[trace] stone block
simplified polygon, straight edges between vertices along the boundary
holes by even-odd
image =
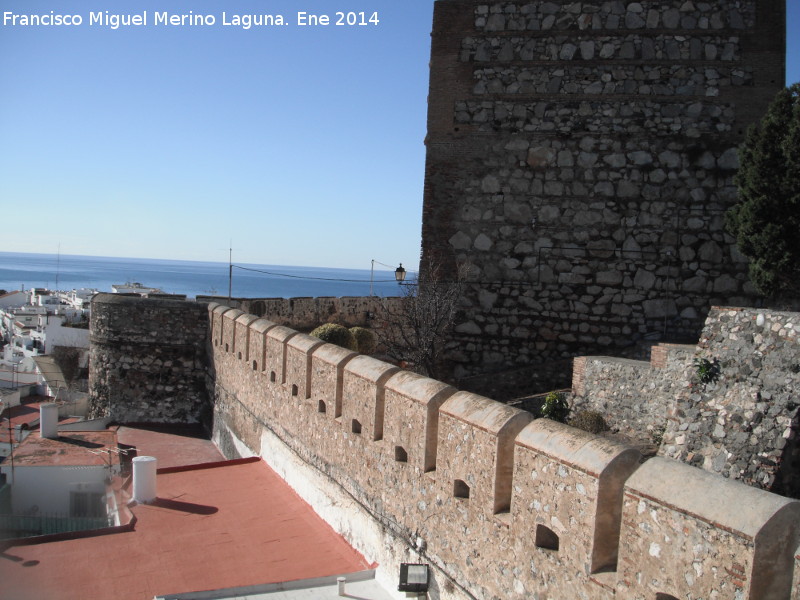
[[[249,355],[250,325],[258,319],[254,315],[246,314],[242,314],[234,321],[234,340],[233,351],[237,359],[247,362],[250,360]]]
[[[251,322],[248,346],[248,355],[251,365],[253,371],[259,372],[263,372],[265,368],[266,342],[266,332],[277,326],[274,322],[262,318]]]
[[[791,592],[794,551],[800,539],[800,502],[758,490],[674,461],[658,457],[648,460],[626,483],[620,558],[620,578],[626,596],[669,594],[678,597],[737,597],[757,599],[788,598]]]
[[[515,452],[515,491],[512,501],[513,526],[537,547],[558,553],[562,567],[589,574],[616,570],[623,500],[623,487],[626,480],[638,468],[641,455],[637,450],[548,419],[540,419],[526,426],[517,438]]]
[[[326,343],[318,338],[299,333],[286,342],[286,375],[285,380],[286,392],[291,399],[298,402],[302,402],[311,399],[313,380],[312,357],[314,350]]]
[[[534,418],[531,414],[468,392],[458,392],[450,397],[441,407],[439,429],[439,457],[437,464],[437,482],[442,494],[468,503],[467,514],[481,515],[480,519],[490,519],[495,515],[508,513],[510,509],[513,471],[514,440],[523,427]]]
[[[226,353],[233,353],[235,356],[236,342],[236,320],[245,313],[237,309],[231,309],[223,312],[221,319],[221,346]]]
[[[266,346],[264,364],[264,372],[271,384],[281,385],[286,382],[286,362],[287,358],[286,343],[299,332],[282,326],[277,326],[266,332]]]
[[[325,344],[315,349],[311,357],[311,405],[316,407],[317,412],[325,414],[325,418],[336,418],[342,415],[344,369],[345,365],[358,355],[354,352],[333,344]]]
[[[383,439],[385,396],[385,384],[391,376],[398,372],[399,368],[373,358],[359,355],[346,363],[343,374],[342,408],[341,421],[347,430],[358,436],[362,436],[362,439],[376,441]]]
[[[393,375],[387,382],[385,388],[385,405],[384,438],[388,451],[394,453],[396,461],[407,462],[409,467],[417,469],[417,472],[431,472],[436,469],[439,425],[439,409],[444,401],[455,393],[456,389],[441,382],[406,371],[402,371]]]

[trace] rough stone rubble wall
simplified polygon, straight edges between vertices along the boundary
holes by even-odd
[[[89,411],[92,417],[107,416],[118,422],[157,422],[172,423],[201,422],[210,418],[210,404],[206,393],[205,374],[207,359],[205,339],[208,326],[208,305],[175,300],[151,299],[113,294],[97,294],[92,301],[92,316],[90,324]]]
[[[792,497],[800,497],[800,372],[800,313],[750,309],[714,307],[710,312],[698,344],[695,348],[666,345],[654,348],[652,363],[604,357],[579,357],[574,360],[572,406],[600,411],[613,426],[624,433],[640,437],[665,428],[659,453],[745,483]],[[719,376],[713,381],[704,384],[698,377],[696,360],[705,360],[719,365]]]
[[[534,363],[545,365],[556,358],[589,352],[618,354],[643,341],[695,339],[711,304],[745,304],[753,295],[742,259],[723,230],[723,214],[736,198],[733,176],[738,165],[736,149],[748,124],[759,118],[784,80],[785,1],[779,0],[639,1],[510,1],[442,0],[436,3],[432,47],[423,232],[423,258],[472,263],[474,270],[464,304],[468,319],[458,328],[458,344],[451,355],[458,378]]]
[[[663,454],[756,486],[794,497],[800,497],[800,380],[800,314],[752,309],[714,308],[710,314],[698,345],[698,356],[710,361],[718,361],[720,368],[719,379],[704,386],[694,376],[675,401],[662,447]]]
[[[654,439],[658,442],[666,427],[671,402],[687,385],[687,374],[691,372],[695,347],[669,344],[660,344],[653,347],[651,361],[637,361],[623,358],[587,356],[574,358],[572,392],[568,398],[573,414],[582,410],[590,410],[600,412],[611,429],[639,439]]]
[[[676,499],[644,476],[635,486],[627,482],[639,472],[637,451],[547,420],[532,421],[527,413],[327,344],[316,345],[265,319],[252,320],[237,310],[211,305],[211,347],[213,361],[209,381],[215,404],[215,437],[226,454],[261,453],[265,432],[280,439],[290,452],[318,471],[380,524],[385,543],[360,550],[394,574],[402,561],[426,561],[433,566],[432,598],[491,598],[572,597],[590,600],[616,597],[650,600],[660,593],[681,597],[729,597],[732,589],[749,599],[789,598],[794,556],[800,534],[800,503],[746,487],[664,458],[674,471],[671,482],[677,488],[701,472],[703,485],[688,484],[689,499]],[[781,565],[779,594],[763,592],[754,576],[769,563]],[[273,340],[285,350],[269,353],[266,364],[247,361]],[[763,543],[761,531],[774,536],[779,523],[778,547]],[[698,496],[715,498],[714,510],[691,501]],[[359,548],[358,535],[348,528],[341,533]],[[737,499],[745,492],[753,498],[743,505]],[[247,321],[250,336],[236,332]]]

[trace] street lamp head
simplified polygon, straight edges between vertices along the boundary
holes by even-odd
[[[395,271],[395,275],[397,283],[402,283],[405,279],[406,274],[406,270],[403,267],[401,262],[400,265]]]

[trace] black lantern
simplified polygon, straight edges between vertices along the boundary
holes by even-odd
[[[401,563],[400,568],[400,577],[398,591],[417,593],[424,593],[428,591],[429,583],[429,566],[425,564]]]
[[[403,267],[401,262],[400,265],[395,271],[395,275],[397,283],[402,283],[405,279],[406,274],[406,270]]]

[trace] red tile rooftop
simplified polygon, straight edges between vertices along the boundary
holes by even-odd
[[[102,466],[110,464],[119,464],[119,455],[114,452],[100,452],[107,448],[117,449],[117,437],[114,431],[61,431],[56,439],[41,438],[39,432],[32,433],[14,449],[14,463],[16,467],[33,466]]]
[[[129,425],[116,427],[119,443],[124,446],[136,446],[136,456],[153,456],[157,459],[159,468],[163,468],[223,461],[224,458],[212,441],[208,439],[201,426]]]
[[[260,459],[250,459],[162,473],[157,476],[158,498],[154,504],[134,506],[134,531],[33,545],[0,547],[0,598],[19,600],[84,600],[88,598],[124,600],[149,600],[157,595],[281,582],[361,571],[369,567],[364,558],[345,542]]]
[[[40,415],[40,406],[53,401],[52,397],[46,396],[31,396],[23,399],[19,405],[3,410],[0,414],[0,443],[9,443],[11,438],[9,432],[9,414],[11,418],[11,425],[12,431],[16,426],[20,425],[27,429],[34,429],[38,427],[38,422]]]

